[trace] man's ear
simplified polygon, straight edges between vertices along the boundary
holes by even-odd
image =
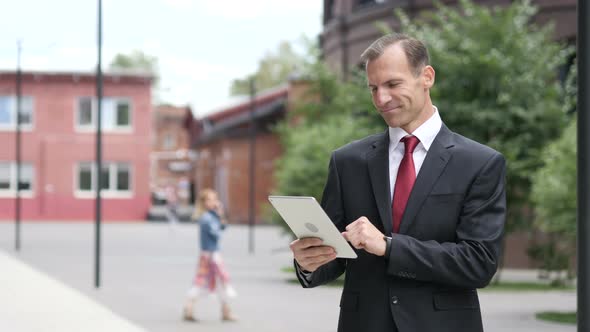
[[[423,70],[422,75],[424,87],[429,89],[430,88],[434,85],[435,79],[435,72],[433,67],[429,65],[428,65],[423,68]]]

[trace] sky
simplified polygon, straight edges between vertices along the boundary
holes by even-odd
[[[102,0],[103,29],[102,63],[104,71],[117,53],[127,54],[134,50],[139,50],[157,58],[160,75],[160,87],[158,93],[161,100],[181,106],[189,104],[198,118],[230,102],[229,90],[232,79],[241,78],[256,71],[259,61],[265,54],[275,51],[281,41],[286,40],[297,45],[302,36],[315,39],[321,30],[322,0]],[[98,0],[1,0],[2,16],[0,23],[0,70],[15,70],[17,63],[17,40],[21,41],[21,70],[93,71],[97,63],[97,16]]]

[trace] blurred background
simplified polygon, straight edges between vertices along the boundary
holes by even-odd
[[[4,3],[0,36],[0,258],[11,272],[0,278],[0,298],[14,300],[0,305],[0,325],[11,331],[128,330],[167,331],[202,330],[219,331],[335,331],[341,281],[321,290],[302,290],[292,279],[289,230],[268,205],[269,194],[314,196],[320,200],[331,150],[352,140],[385,130],[385,125],[373,108],[358,56],[373,40],[390,31],[402,31],[426,41],[438,79],[431,94],[445,124],[452,130],[501,151],[508,160],[508,218],[501,266],[492,284],[481,292],[484,325],[488,331],[571,331],[575,330],[576,280],[576,0],[486,1],[374,0],[274,1],[194,1],[188,0],[102,1],[102,164],[97,168],[97,60],[98,6],[95,1],[23,1]],[[239,294],[236,305],[239,322],[224,325],[215,321],[216,313],[205,310],[203,327],[180,321],[184,292],[190,285],[198,255],[198,228],[191,218],[196,197],[203,188],[213,188],[219,193],[232,225],[221,245]],[[103,233],[103,285],[93,285],[97,187],[101,190]],[[68,306],[41,314],[39,298],[54,290],[58,299],[67,292],[78,305],[66,299],[48,306]],[[31,315],[41,317],[38,327],[23,322]],[[34,288],[52,280],[51,287]]]

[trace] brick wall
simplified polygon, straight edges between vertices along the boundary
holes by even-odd
[[[199,147],[195,170],[195,177],[197,190],[208,187],[216,189],[219,193],[227,208],[232,223],[249,223],[250,168],[250,144],[248,138],[226,138]],[[257,224],[265,220],[265,206],[268,202],[267,198],[274,185],[274,162],[281,153],[281,148],[277,135],[270,133],[264,133],[257,136],[256,140],[255,169],[255,219]]]
[[[95,82],[90,78],[73,74],[57,76],[38,74],[23,77],[22,96],[34,96],[34,118],[32,131],[22,132],[22,161],[33,164],[35,172],[32,195],[22,197],[22,218],[40,220],[90,220],[94,218],[94,198],[80,198],[75,194],[76,178],[76,165],[81,162],[95,162],[95,132],[80,132],[75,129],[75,112],[78,98],[84,96],[95,96]],[[132,131],[123,133],[103,133],[103,161],[122,162],[128,163],[131,168],[131,194],[125,197],[111,198],[104,196],[103,211],[103,220],[131,220],[144,219],[149,205],[149,161],[150,139],[151,101],[149,80],[130,81],[105,77],[104,88],[104,96],[121,97],[129,98],[131,105]],[[0,135],[1,148],[0,153],[0,160],[15,162],[15,130],[1,130]],[[11,219],[14,215],[14,194],[4,194],[0,199],[0,219]],[[15,95],[13,76],[0,74],[0,95]]]

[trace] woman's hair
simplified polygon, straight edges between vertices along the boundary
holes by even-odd
[[[206,212],[205,204],[204,204],[206,199],[211,195],[215,195],[217,194],[215,190],[209,188],[205,188],[200,191],[196,202],[195,203],[195,208],[192,217],[192,219],[197,219],[201,217],[204,212]]]

